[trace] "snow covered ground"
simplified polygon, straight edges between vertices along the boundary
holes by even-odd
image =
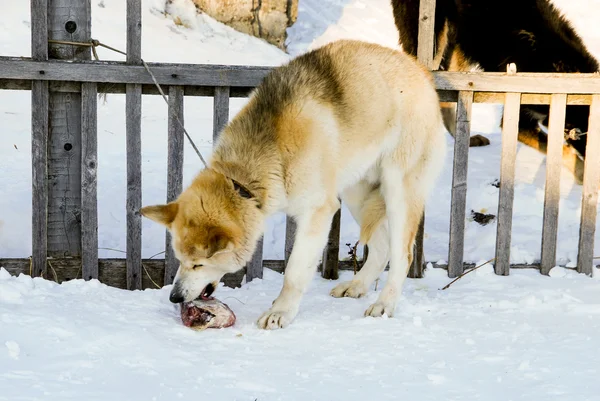
[[[443,291],[438,290],[449,281],[443,270],[428,269],[423,280],[408,280],[393,319],[362,318],[363,311],[377,297],[374,291],[361,300],[332,298],[327,294],[336,283],[316,277],[305,296],[297,320],[285,330],[271,332],[259,331],[253,323],[280,291],[283,276],[267,270],[264,277],[238,289],[219,288],[216,295],[233,309],[239,319],[232,328],[194,332],[181,325],[177,308],[167,301],[169,288],[130,292],[79,280],[60,284],[24,275],[13,277],[0,268],[0,400],[165,400],[186,399],[237,400],[351,400],[380,399],[433,400],[600,400],[597,335],[600,328],[600,282],[557,267],[548,278],[534,271],[513,270],[510,277],[497,277],[487,265]],[[206,17],[196,15],[187,0],[175,0],[166,11],[163,0],[143,0],[143,57],[148,61],[232,64],[277,65],[307,50],[339,38],[357,38],[396,47],[396,34],[388,0],[300,0],[298,21],[289,31],[289,55],[261,41],[238,33]],[[0,257],[28,257],[31,253],[30,93],[0,91]],[[102,248],[125,250],[125,129],[124,95],[111,95],[99,103],[99,240]],[[511,258],[513,263],[531,262],[539,258],[544,182],[544,156],[519,144]],[[474,105],[472,131],[487,135],[493,142],[489,147],[470,150],[467,210],[496,213],[498,190],[490,184],[498,177],[500,159],[499,106]],[[166,108],[161,98],[146,96],[143,100],[143,203],[164,202],[166,185]],[[428,204],[425,245],[428,261],[446,260],[449,222],[452,140],[448,140],[448,162],[437,192]],[[562,265],[574,263],[576,255],[581,190],[565,172],[562,177],[558,258]],[[28,55],[30,51],[29,2],[19,1],[4,3],[0,23],[0,55]],[[93,0],[93,36],[118,48],[125,49],[125,2],[118,0]],[[596,29],[600,0],[555,0],[577,27],[592,52],[600,58],[600,30]],[[212,129],[212,99],[186,98],[185,124],[203,152],[210,153]],[[496,224],[483,227],[467,220],[465,259],[476,262],[493,257]],[[272,218],[265,235],[265,258],[283,258],[284,219],[282,215]],[[146,258],[164,249],[164,230],[145,220],[143,227],[143,254]],[[357,228],[344,208],[340,256],[346,256],[344,243],[356,240]],[[201,166],[187,142],[183,181],[188,183]],[[100,58],[122,60],[122,56],[100,49]],[[122,253],[101,249],[100,257],[123,257]],[[244,105],[244,99],[233,99],[232,116]],[[351,279],[352,272],[343,272],[341,280]]]
[[[105,286],[97,282],[72,281],[61,285],[28,276],[12,277],[4,270],[0,270],[0,400],[166,400],[191,399],[267,401],[276,400],[514,400],[575,400],[600,400],[598,332],[600,328],[600,282],[557,267],[552,277],[543,277],[531,270],[520,270],[507,277],[495,276],[491,267],[484,267],[443,291],[438,290],[449,281],[441,269],[430,269],[425,280],[408,280],[394,319],[362,318],[365,308],[377,298],[373,292],[363,299],[334,299],[327,295],[336,282],[316,278],[307,294],[295,322],[284,330],[269,332],[257,329],[253,322],[279,292],[283,276],[268,270],[263,281],[259,280],[236,290],[218,288],[219,297],[237,314],[237,322],[231,328],[196,332],[181,325],[177,307],[167,301],[169,288],[131,292]],[[345,271],[341,279],[348,279],[353,273]]]

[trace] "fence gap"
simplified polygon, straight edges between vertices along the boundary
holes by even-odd
[[[98,279],[98,219],[97,196],[97,168],[98,164],[97,155],[97,83],[82,83],[81,105],[82,113],[81,126],[82,130],[81,149],[82,155],[81,174],[81,201],[82,207],[81,211],[82,271],[82,276],[85,280]]]
[[[126,204],[127,226],[127,251],[126,255],[127,277],[127,288],[133,290],[142,288],[142,267],[141,255],[142,243],[141,239],[142,229],[142,223],[139,211],[142,205],[141,177],[141,98],[142,86],[138,84],[126,84],[126,137],[127,159],[127,195]],[[141,0],[127,0],[127,63],[133,65],[141,65]]]
[[[464,242],[468,164],[468,156],[470,136],[470,126],[473,97],[473,91],[460,91],[458,96],[456,122],[456,130],[454,148],[454,160],[452,186],[451,201],[450,233],[449,242],[448,274],[451,278],[459,275],[463,273]]]
[[[516,152],[517,144],[520,103],[521,93],[506,93],[503,116],[502,137],[502,148],[500,181],[499,200],[497,222],[496,252],[494,269],[496,274],[501,275],[509,275],[510,265],[510,252],[512,221],[512,217],[514,194],[514,183]]]
[[[590,109],[589,126],[586,147],[586,155],[584,167],[583,189],[579,238],[578,256],[577,263],[577,272],[592,275],[594,263],[593,264],[598,194],[598,188],[600,176],[600,95],[593,95]]]
[[[333,280],[337,280],[339,277],[338,264],[339,266],[339,250],[340,236],[341,214],[341,203],[340,208],[334,215],[332,221],[327,244],[323,250],[322,265],[321,273],[323,278]]]
[[[561,165],[564,137],[564,129],[566,110],[567,94],[551,94],[548,134],[548,142],[546,156],[546,176],[542,238],[541,259],[540,270],[542,274],[548,275],[550,271],[556,264],[556,250],[558,226],[559,207],[560,195],[560,181]]]
[[[182,191],[183,181],[184,141],[184,132],[176,118],[184,124],[184,88],[181,86],[170,86],[168,100],[169,100],[168,111],[168,151],[167,192],[167,202],[171,202],[175,200]],[[166,229],[165,258],[165,265],[164,284],[168,285],[172,283],[177,272],[179,263],[174,254],[171,244],[171,233]]]

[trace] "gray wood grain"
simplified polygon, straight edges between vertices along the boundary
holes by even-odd
[[[139,211],[142,205],[141,177],[141,85],[128,85],[126,95],[126,130],[127,176],[126,212],[127,222],[127,281],[129,289],[141,289],[141,275],[142,223]]]
[[[440,71],[433,71],[433,75],[436,88],[440,90],[486,92],[524,92],[532,94],[564,93],[571,94],[600,94],[600,77],[596,74],[579,74],[519,73],[510,76],[503,73],[484,72],[486,73],[470,72],[463,73]],[[143,66],[130,65],[120,62],[83,62],[71,63],[56,60],[48,61],[37,61],[12,57],[0,57],[0,79],[16,79],[110,83],[117,84],[122,83],[153,84],[152,80]],[[148,63],[160,85],[252,87],[257,86],[273,67],[232,66],[197,64]]]
[[[457,108],[457,120],[455,141],[454,148],[454,160],[451,201],[450,231],[449,246],[448,271],[449,277],[455,277],[463,273],[464,239],[467,185],[468,157],[470,134],[470,126],[473,92],[467,91],[459,93]]]
[[[98,164],[97,155],[97,87],[95,83],[82,83],[82,120],[81,124],[82,132],[81,145],[82,149],[81,182],[81,208],[82,277],[86,280],[98,278],[98,220],[97,197],[97,168]]]
[[[49,104],[48,81],[34,81],[30,84],[32,104],[32,117],[31,121],[32,127],[31,141],[32,163],[32,249],[31,272],[27,269],[26,274],[31,274],[35,277],[40,276],[46,268],[47,248],[47,209],[48,197],[47,164],[48,120]],[[48,56],[47,0],[31,0],[31,24],[32,56],[34,60],[46,60]]]
[[[31,24],[31,44],[32,58],[33,60],[44,61],[48,59],[48,20],[47,16],[48,6],[48,0],[30,0]]]
[[[424,259],[425,261],[423,244],[424,238],[424,228],[425,214],[423,214],[422,218],[419,224],[419,226],[415,240],[415,243],[413,253],[413,261],[409,269],[408,276],[410,278],[424,278],[424,272],[425,268]]]
[[[32,168],[32,274],[36,278],[46,269],[47,247],[47,216],[48,196],[47,157],[48,137],[48,121],[49,99],[48,82],[40,81],[32,81],[32,132],[31,136]]]
[[[293,217],[286,216],[286,229],[285,238],[284,261],[284,266],[287,266],[293,247],[294,242],[296,233],[297,226],[295,221]]]
[[[556,264],[556,249],[558,226],[560,191],[560,178],[562,163],[562,154],[564,139],[564,129],[566,110],[566,104],[567,96],[564,94],[553,94],[550,107],[550,111],[548,133],[548,140],[546,160],[546,176],[542,238],[541,259],[541,273],[547,275]]]
[[[577,263],[577,271],[588,275],[592,275],[593,267],[594,249],[598,195],[598,187],[600,183],[600,95],[595,95],[592,100],[590,111],[589,127],[586,146],[586,157],[584,167],[584,174],[580,225],[578,254]]]
[[[516,152],[518,132],[518,127],[520,104],[520,93],[507,93],[505,102],[503,115],[502,148],[499,199],[497,222],[497,232],[494,270],[497,275],[509,275],[510,265],[510,253],[512,222],[512,217],[514,194],[514,183]]]
[[[80,93],[58,93],[50,92],[49,107],[48,178],[49,182],[48,207],[48,256],[80,256],[82,249],[81,219],[82,207],[82,188],[81,184],[82,174],[82,146],[81,142],[82,100]],[[86,41],[90,40],[91,16],[90,0],[48,0],[48,35],[51,40]],[[48,49],[49,59],[72,60],[90,60],[90,48],[69,45],[49,44]]]
[[[327,244],[323,251],[323,255],[321,272],[323,278],[331,280],[337,280],[339,277],[338,269],[339,259],[339,252],[341,217],[341,207],[334,215],[331,225]]]
[[[167,202],[174,201],[182,191],[184,151],[184,133],[175,116],[177,116],[182,123],[184,123],[184,92],[183,87],[175,86],[170,86],[169,91],[168,134],[168,157],[167,161],[168,165],[167,176]],[[166,235],[165,272],[164,283],[167,285],[172,283],[178,269],[179,263],[174,254],[171,244],[171,235],[167,229]]]
[[[433,69],[433,59],[435,35],[434,30],[435,14],[436,0],[420,0],[419,7],[418,43],[417,52],[417,59],[429,69]]]
[[[142,27],[141,4],[141,0],[127,0],[126,12],[127,28],[127,37],[126,54],[127,52],[126,60],[128,64],[141,64],[141,35]]]
[[[213,114],[213,143],[216,143],[218,137],[221,132],[228,122],[229,116],[229,111],[230,87],[215,87],[214,99]]]
[[[255,251],[251,260],[245,267],[246,273],[246,282],[249,282],[256,278],[263,279],[263,255],[264,237],[261,237],[257,244]]]

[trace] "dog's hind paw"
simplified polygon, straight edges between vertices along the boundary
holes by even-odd
[[[290,312],[278,311],[273,311],[269,310],[260,317],[257,322],[257,326],[262,329],[271,330],[283,328],[287,327],[290,324],[294,317]]]
[[[394,309],[395,309],[395,305],[391,303],[386,303],[378,301],[371,305],[365,312],[365,317],[371,316],[372,317],[380,317],[384,315],[384,314],[388,317],[393,317]]]
[[[339,284],[331,290],[330,295],[337,298],[345,297],[358,298],[362,297],[367,293],[367,289],[362,282],[353,280],[351,281],[343,282]]]

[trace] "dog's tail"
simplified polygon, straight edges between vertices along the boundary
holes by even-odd
[[[362,245],[367,245],[373,234],[383,222],[386,217],[386,207],[384,199],[379,188],[376,188],[367,196],[361,209],[360,239],[359,240]]]

